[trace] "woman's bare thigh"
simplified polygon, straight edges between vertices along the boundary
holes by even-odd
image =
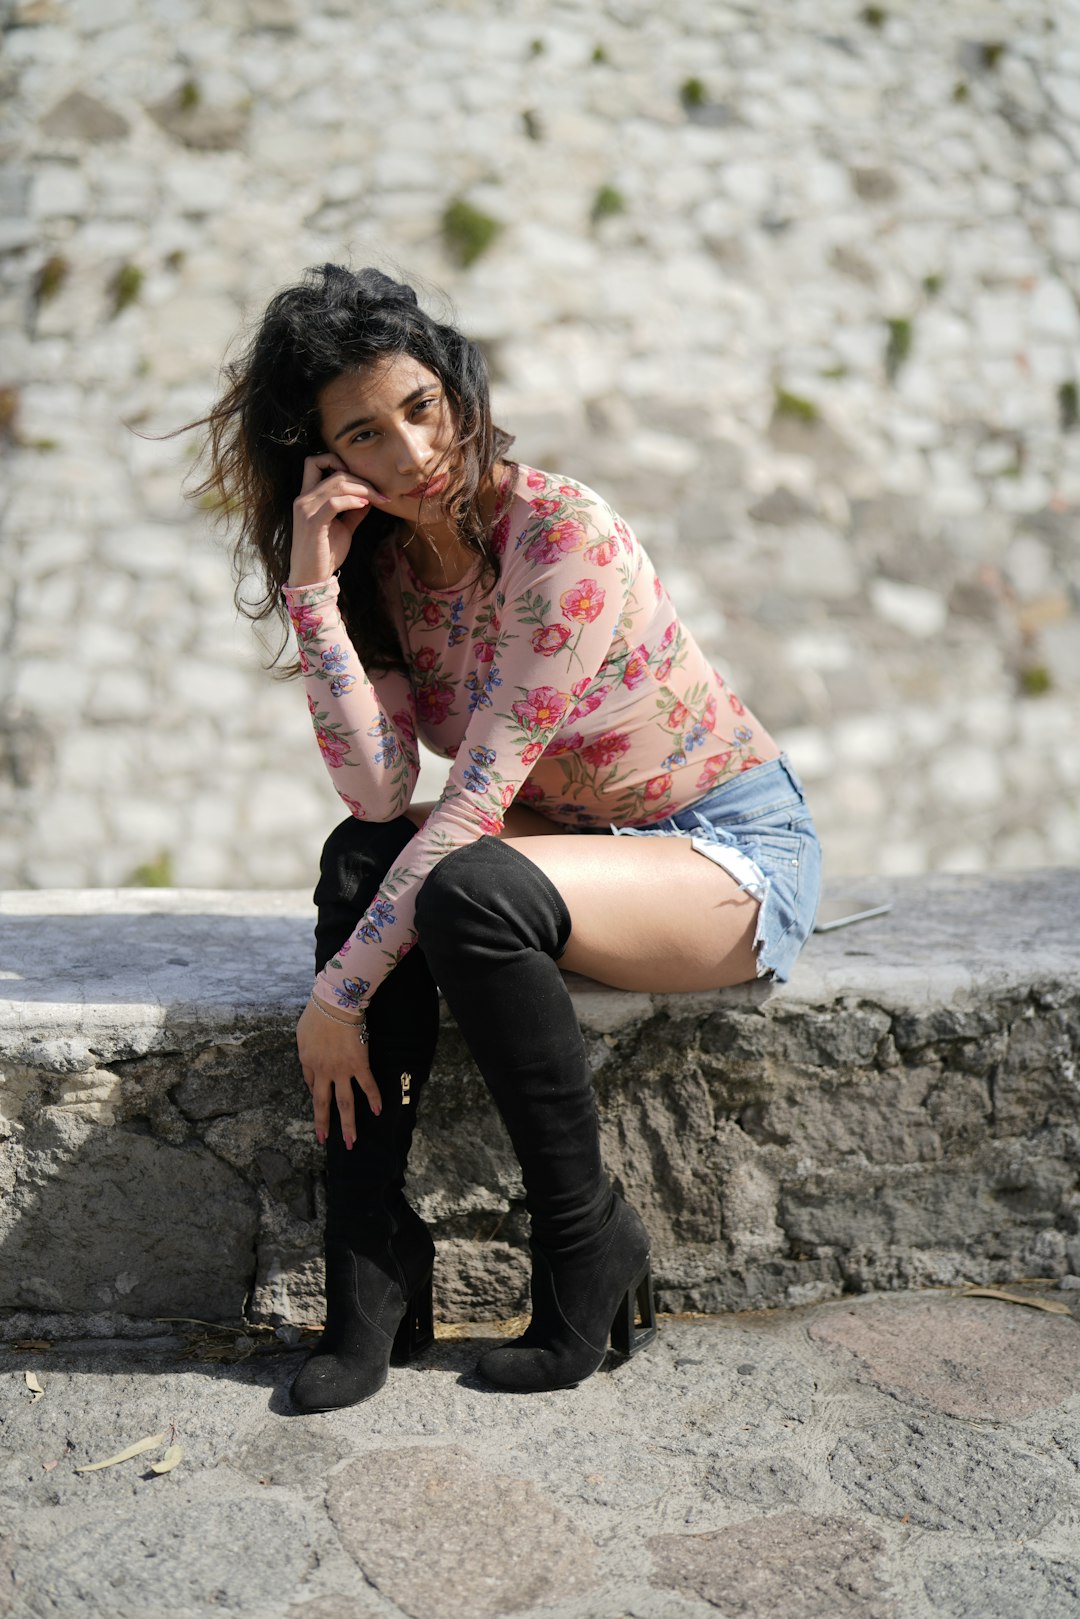
[[[570,913],[573,931],[559,966],[619,988],[658,992],[712,989],[755,979],[756,959],[753,947],[759,906],[726,871],[693,850],[688,838],[664,837],[558,836],[503,839],[540,867],[561,893]]]

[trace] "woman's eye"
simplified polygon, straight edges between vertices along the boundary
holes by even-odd
[[[414,412],[420,411],[427,407],[436,404],[438,396],[431,396],[420,399],[414,407]]]

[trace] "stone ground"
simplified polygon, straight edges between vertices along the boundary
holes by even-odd
[[[36,1349],[9,1342],[0,1348],[0,1614],[6,1619],[151,1619],[211,1615],[284,1619],[489,1619],[508,1614],[560,1619],[961,1619],[1074,1619],[1080,1612],[1080,1331],[1080,1289],[1019,1282],[1010,1293],[1053,1310],[945,1290],[853,1297],[800,1309],[666,1320],[650,1351],[567,1392],[518,1398],[490,1391],[472,1374],[478,1346],[452,1330],[369,1403],[341,1413],[295,1418],[286,1394],[300,1348],[177,1326],[145,1342],[80,1340]],[[162,1441],[139,1457],[93,1473],[75,1471],[153,1433]],[[170,1473],[150,1471],[172,1439],[184,1454]],[[32,1394],[25,1373],[34,1372],[44,1395]],[[194,1359],[248,1350],[245,1359]]]

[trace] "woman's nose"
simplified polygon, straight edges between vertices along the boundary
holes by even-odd
[[[399,473],[403,474],[422,470],[431,457],[432,451],[425,435],[419,430],[403,424],[398,438],[397,459]]]

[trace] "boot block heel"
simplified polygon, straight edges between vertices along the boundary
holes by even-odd
[[[650,1265],[647,1261],[645,1267],[628,1289],[620,1304],[619,1310],[612,1324],[610,1337],[613,1349],[628,1359],[651,1343],[657,1335],[657,1328]]]
[[[405,1312],[395,1336],[391,1353],[392,1364],[403,1365],[430,1347],[434,1341],[432,1285],[434,1279],[430,1273],[408,1300]]]

